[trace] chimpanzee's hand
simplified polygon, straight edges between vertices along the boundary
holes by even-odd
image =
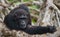
[[[56,31],[56,27],[54,26],[47,26],[48,28],[48,32],[50,33],[54,33]]]

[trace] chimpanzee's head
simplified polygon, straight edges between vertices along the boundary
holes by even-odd
[[[15,21],[17,22],[18,27],[22,28],[23,29],[27,27],[28,26],[29,18],[27,17],[29,17],[28,13],[24,10],[23,9],[19,9],[15,11],[13,16]]]

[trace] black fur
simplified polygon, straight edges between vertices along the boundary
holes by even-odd
[[[41,27],[43,26],[32,26],[31,23],[31,18],[29,10],[27,6],[23,4],[21,5],[20,6],[15,8],[12,10],[11,10],[9,14],[5,16],[4,21],[4,22],[9,29],[12,30],[21,30],[29,34],[39,34],[50,33],[54,33],[56,30],[57,29],[53,26]],[[23,21],[24,21],[24,22],[23,23]]]

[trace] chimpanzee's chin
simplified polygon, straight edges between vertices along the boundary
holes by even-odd
[[[20,25],[20,28],[25,29],[26,27],[26,25]]]

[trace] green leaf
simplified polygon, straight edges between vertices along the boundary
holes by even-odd
[[[24,0],[24,2],[27,2],[31,0],[29,0]]]
[[[36,23],[37,20],[34,18],[32,20],[33,23]]]

